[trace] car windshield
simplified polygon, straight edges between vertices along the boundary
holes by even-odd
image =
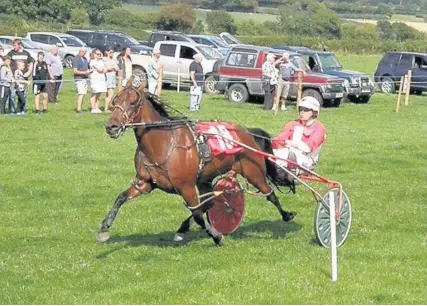
[[[223,57],[223,56],[218,50],[208,46],[197,46],[196,48],[201,52],[206,59],[210,60],[215,59],[219,59]]]
[[[297,57],[292,57],[291,60],[292,64],[293,64],[298,68],[306,72],[309,72],[310,70],[310,69],[307,63],[303,58],[296,56]]]
[[[320,54],[318,55],[323,69],[331,69],[342,68],[339,61],[338,60],[333,54]]]
[[[67,46],[72,47],[84,47],[85,45],[81,40],[75,37],[67,36],[60,36],[60,37]]]
[[[140,44],[137,40],[130,36],[124,35],[123,37],[126,45],[138,45]]]
[[[40,48],[31,41],[27,39],[23,39],[21,40],[23,48],[26,49],[38,49]]]
[[[224,48],[228,48],[228,45],[226,44],[222,41],[221,40],[214,37],[210,37],[211,40],[219,47]]]

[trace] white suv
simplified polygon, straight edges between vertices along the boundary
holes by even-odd
[[[25,38],[37,44],[40,48],[44,50],[49,51],[51,45],[56,45],[59,50],[59,54],[63,61],[65,67],[72,68],[73,58],[77,55],[80,48],[84,46],[88,50],[87,54],[89,54],[91,50],[87,46],[86,44],[76,37],[68,34],[59,33],[41,32],[28,32]]]

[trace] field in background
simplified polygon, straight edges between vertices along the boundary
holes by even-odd
[[[299,212],[294,222],[283,225],[274,207],[262,198],[247,196],[246,216],[240,228],[232,236],[227,236],[224,248],[216,248],[204,232],[193,226],[188,243],[180,246],[172,242],[174,232],[188,214],[181,198],[158,191],[134,200],[123,207],[112,229],[110,244],[96,244],[95,237],[100,222],[118,194],[128,186],[134,175],[133,160],[135,142],[131,130],[118,140],[110,139],[105,132],[106,115],[74,114],[75,93],[73,83],[67,82],[58,105],[49,105],[49,115],[0,116],[2,163],[0,174],[1,216],[0,239],[0,304],[423,304],[427,300],[425,251],[427,246],[425,201],[426,195],[427,143],[421,139],[427,132],[425,122],[426,96],[411,96],[411,104],[398,114],[394,112],[396,95],[376,94],[368,105],[343,104],[340,108],[321,109],[320,118],[328,130],[328,139],[322,150],[317,171],[330,178],[342,182],[353,203],[353,226],[347,242],[339,250],[339,278],[337,284],[330,281],[330,252],[314,243],[313,214],[315,206],[311,194],[298,185],[297,195],[277,193],[285,208]],[[274,117],[271,111],[263,111],[258,103],[231,104],[220,95],[204,95],[201,111],[190,115],[193,119],[217,119],[238,122],[250,127],[260,127],[274,135],[280,132],[284,123],[294,118],[296,114],[294,106]],[[344,67],[371,73],[380,57],[360,56],[339,56]],[[188,92],[163,91],[165,100],[183,112],[187,112]],[[33,97],[29,95],[28,109],[32,110]],[[67,70],[66,79],[71,81],[71,74]]]
[[[258,13],[258,14],[245,13],[235,12],[230,12],[230,13],[236,21],[254,20],[253,21],[261,23],[268,20],[272,20],[272,18],[276,19],[276,15]],[[158,6],[149,6],[133,4],[123,4],[123,7],[131,9],[136,11],[149,12],[158,12],[161,8]],[[196,9],[196,14],[198,18],[204,20],[206,16],[207,10]]]
[[[427,32],[427,23],[425,23],[423,18],[419,18],[415,16],[409,15],[393,15],[389,22],[403,22],[412,27],[420,31]],[[251,20],[261,23],[267,21],[275,20],[276,16],[271,14],[257,13],[258,14],[244,13],[234,12],[230,12],[230,13],[236,21],[240,21]],[[123,6],[130,9],[135,10],[146,12],[156,12],[160,10],[160,6],[151,6],[132,4],[124,4]],[[364,19],[353,19],[345,18],[345,20],[356,21],[354,22],[375,24],[378,22],[376,20]],[[196,14],[198,18],[204,20],[206,15],[207,10],[196,9]]]

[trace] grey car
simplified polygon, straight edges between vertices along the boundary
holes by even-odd
[[[59,54],[62,60],[65,67],[70,68],[72,67],[73,60],[76,55],[81,47],[86,47],[88,55],[92,50],[83,42],[78,38],[72,35],[61,33],[39,32],[28,32],[25,38],[37,44],[42,50],[48,51],[52,45],[56,45],[59,50]]]

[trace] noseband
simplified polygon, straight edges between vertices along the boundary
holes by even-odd
[[[138,107],[137,111],[135,111],[132,117],[129,117],[129,116],[123,107],[120,105],[115,104],[115,100],[116,100],[118,96],[115,97],[113,101],[114,109],[119,109],[122,113],[125,120],[124,124],[123,122],[123,126],[125,126],[134,123],[134,121],[140,112],[140,110],[143,106],[142,97],[141,93],[137,90],[135,88],[131,87],[132,90],[137,94],[138,98],[137,102]]]

